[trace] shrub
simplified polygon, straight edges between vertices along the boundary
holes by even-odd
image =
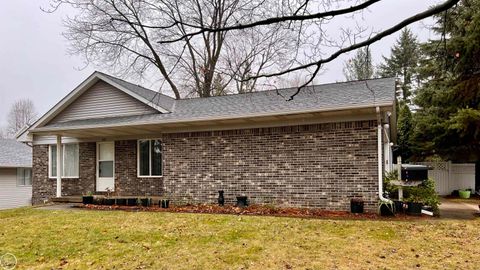
[[[398,180],[398,171],[396,170],[392,170],[394,171],[387,172],[385,173],[384,182],[384,191],[389,194],[388,195],[389,198],[395,198],[399,195],[397,195],[398,190],[398,186],[393,185],[392,182]]]
[[[439,198],[435,190],[435,182],[431,179],[424,181],[421,185],[414,187],[407,187],[405,190],[406,196],[406,200],[410,202],[422,203],[425,205],[432,207],[434,214],[438,214],[439,209],[438,207],[440,203]]]

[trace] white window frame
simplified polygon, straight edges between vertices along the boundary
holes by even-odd
[[[55,145],[49,145],[48,158],[48,174],[50,179],[56,179],[56,176],[52,176],[52,170],[51,172],[52,166],[52,162],[51,158],[52,150],[52,146],[57,146]],[[65,164],[65,157],[64,153],[65,149],[65,145],[77,145],[78,149],[79,147],[78,143],[65,143],[61,145],[62,147],[61,156],[62,154],[62,164]],[[74,176],[64,176],[64,170],[65,166],[62,166],[62,174],[61,178],[64,179],[74,179],[79,178],[80,165],[79,167],[78,165],[78,175]],[[80,160],[78,156],[78,160],[80,163]]]
[[[164,160],[163,149],[162,140],[157,138],[152,138],[148,139],[138,139],[137,142],[137,177],[140,178],[159,178],[163,177],[164,167]],[[161,157],[161,175],[151,175],[152,166],[151,165],[151,141],[153,141],[154,140],[158,140],[162,146]],[[140,141],[149,141],[149,175],[140,175]]]
[[[32,182],[33,174],[32,168],[24,167],[18,167],[17,169],[16,167],[17,186],[22,187],[30,187],[32,186]],[[29,185],[25,184],[25,173],[23,173],[23,184],[21,184],[19,183],[18,172],[20,170],[24,170],[22,171],[29,170],[30,170],[30,183]]]

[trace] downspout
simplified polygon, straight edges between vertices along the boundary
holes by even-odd
[[[378,195],[380,200],[384,202],[392,203],[392,201],[384,197],[383,196],[383,167],[382,150],[383,152],[382,145],[382,133],[383,127],[382,129],[381,114],[380,107],[376,106],[377,120],[377,131],[378,159]]]

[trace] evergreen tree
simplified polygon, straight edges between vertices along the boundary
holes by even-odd
[[[414,119],[415,128],[414,129],[415,153],[418,158],[438,154],[444,158],[459,161],[476,161],[480,159],[480,29],[480,0],[463,1],[455,8],[438,17],[439,27],[434,28],[444,39],[430,41],[422,46],[423,55],[421,76],[425,81],[419,90],[415,102],[419,107]]]
[[[400,108],[398,116],[398,123],[397,127],[398,133],[397,143],[399,148],[398,147],[398,152],[402,159],[403,160],[408,161],[412,154],[411,148],[411,144],[413,129],[413,118],[410,109],[407,104],[404,103],[399,106]]]
[[[405,102],[409,104],[414,82],[416,78],[418,63],[419,65],[419,45],[416,37],[408,28],[404,28],[401,32],[399,38],[391,49],[391,53],[390,57],[383,57],[385,62],[379,68],[379,72],[382,77],[399,77],[401,80],[401,99]]]
[[[345,62],[343,71],[345,76],[348,81],[357,80],[362,80],[369,79],[373,78],[374,74],[374,68],[371,57],[371,53],[370,48],[366,47],[357,50],[354,57]]]

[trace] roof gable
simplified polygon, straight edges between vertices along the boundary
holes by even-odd
[[[104,81],[100,80],[78,97],[63,110],[56,115],[48,124],[94,118],[101,118],[138,115],[158,113],[158,111],[151,107],[121,91],[119,91],[114,87]]]
[[[60,119],[54,119],[65,110],[93,86],[100,81],[106,83],[112,87],[109,90],[113,89],[118,91],[128,96],[136,102],[141,102],[146,107],[145,112],[150,113],[154,112],[161,113],[168,113],[170,112],[166,107],[160,106],[158,100],[156,92],[138,86],[115,78],[99,72],[95,72],[90,76],[76,88],[72,91],[30,127],[31,129],[44,126],[53,121],[58,123]],[[162,100],[167,99],[165,95],[157,94],[161,96]],[[163,102],[167,105],[168,105],[168,102]],[[169,96],[168,99],[172,99]]]

